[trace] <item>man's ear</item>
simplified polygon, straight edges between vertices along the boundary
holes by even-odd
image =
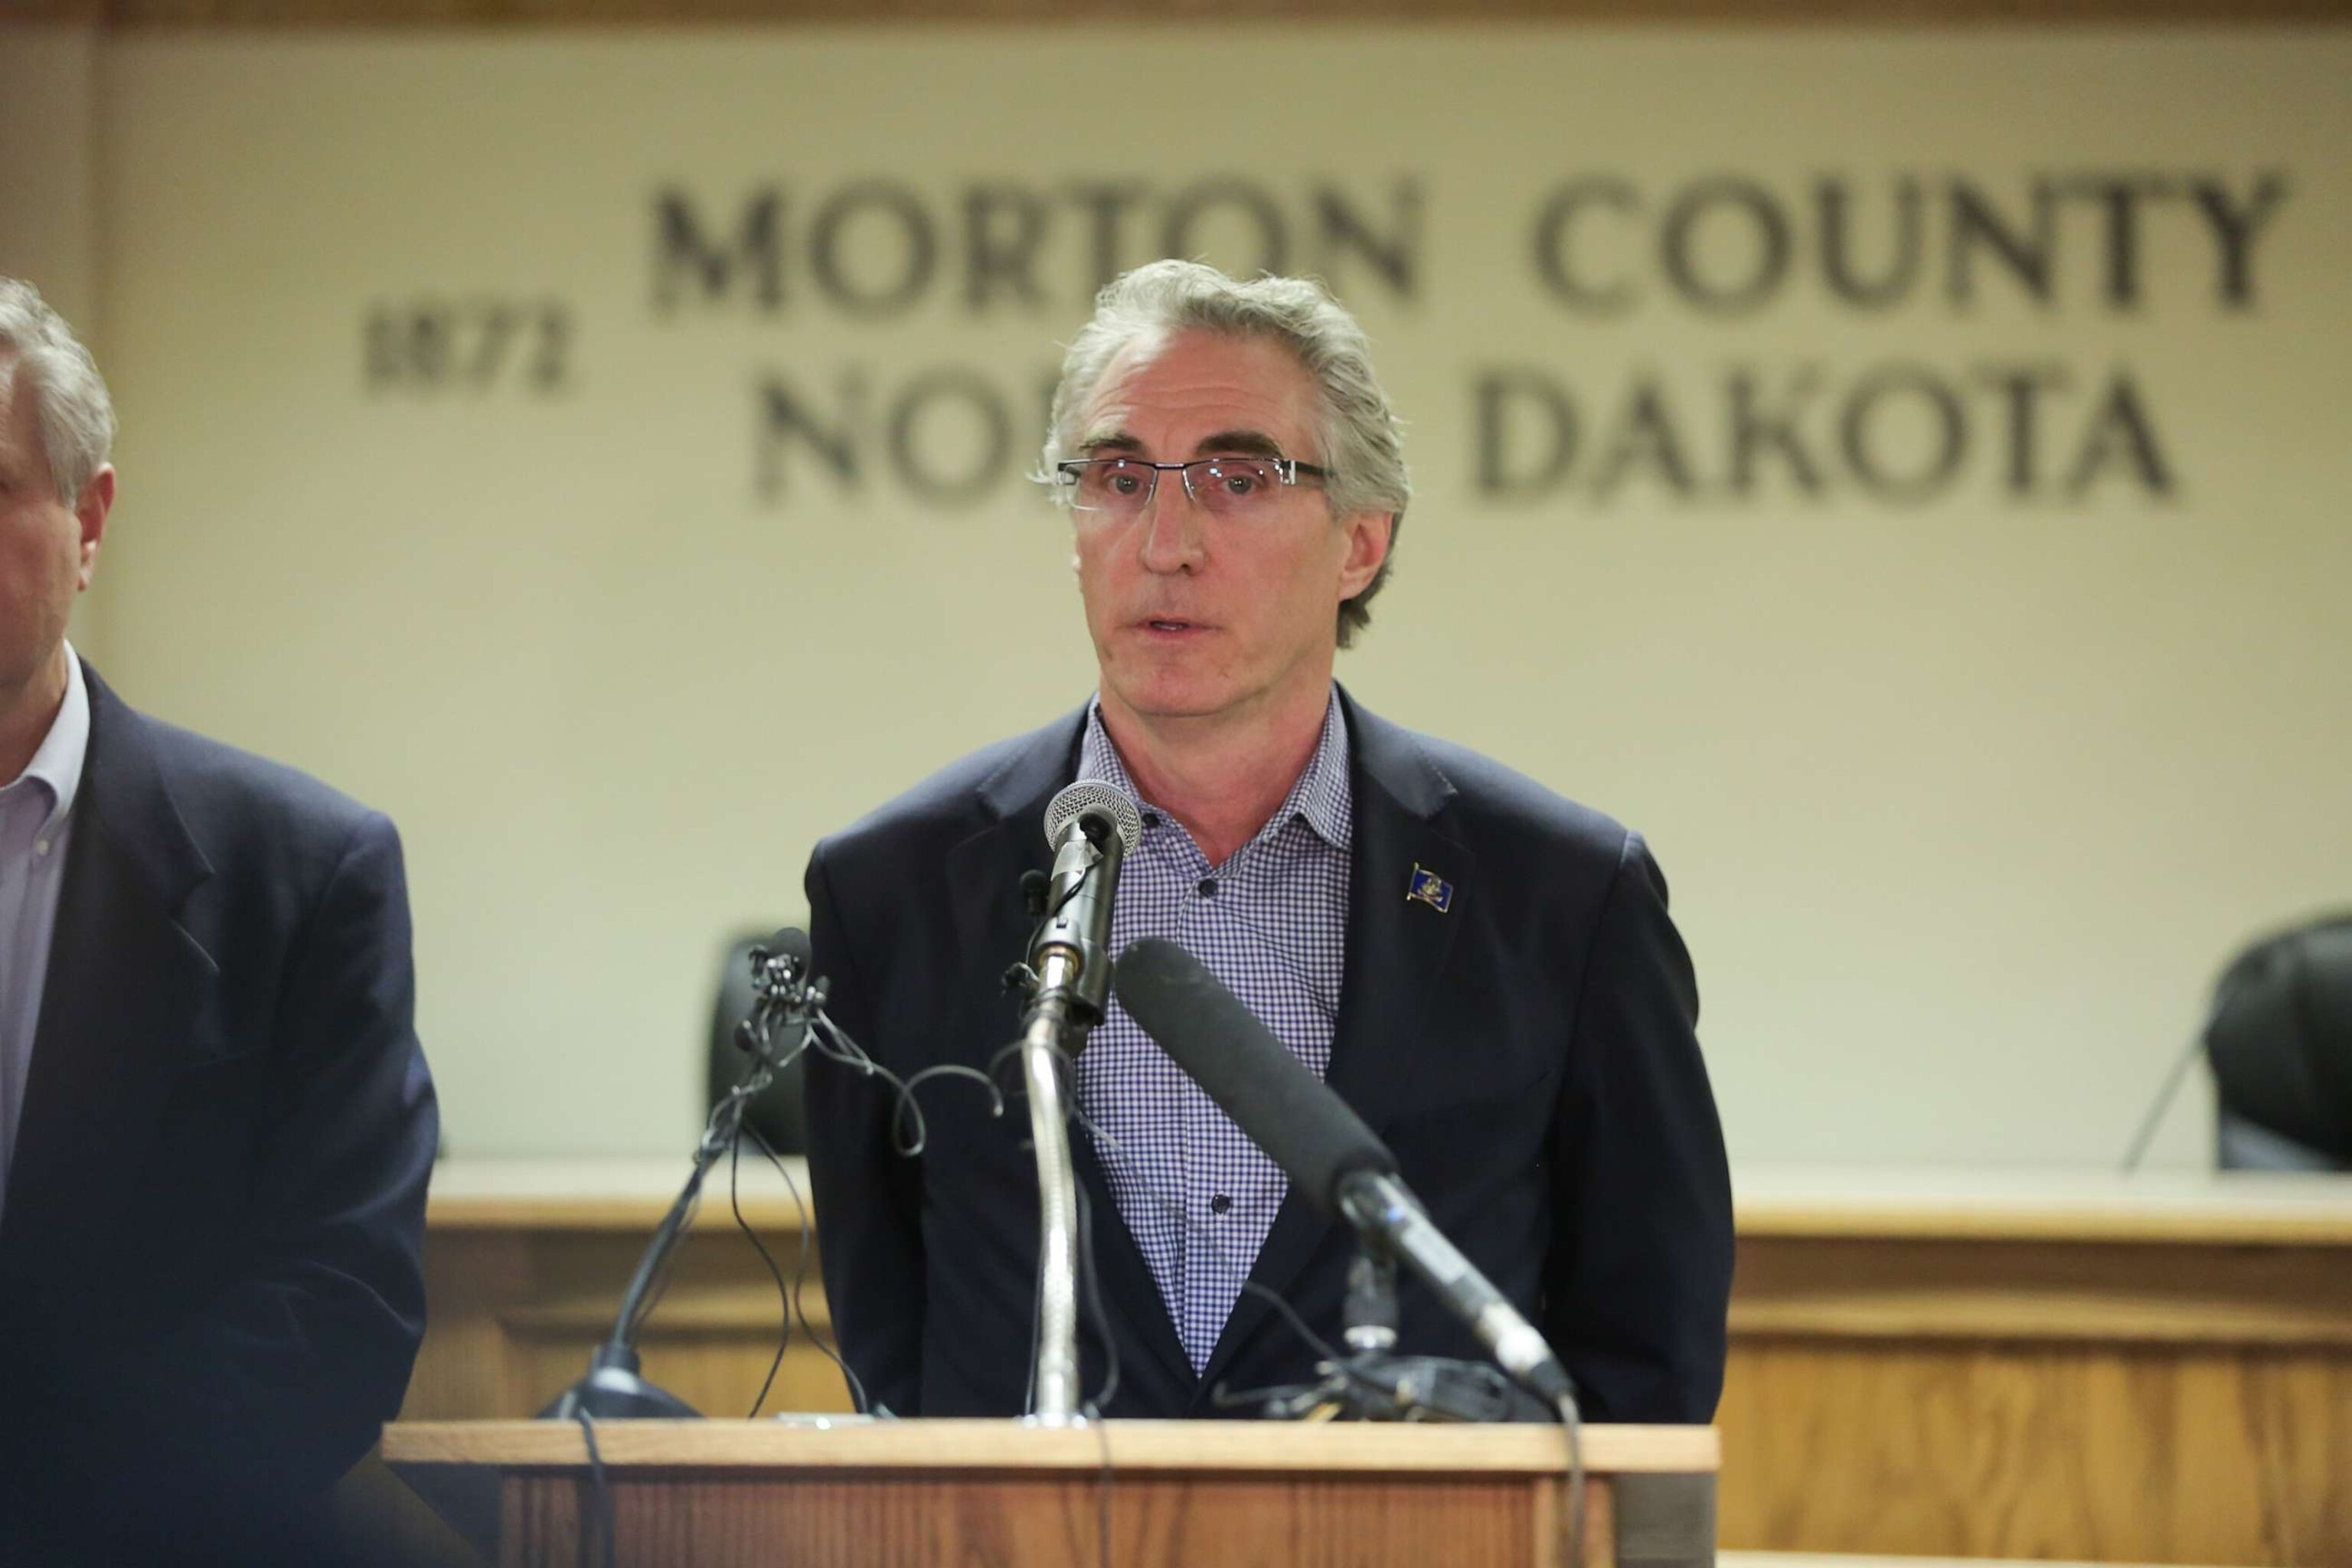
[[[1349,535],[1340,574],[1339,598],[1342,601],[1354,597],[1375,578],[1386,560],[1393,535],[1394,513],[1361,510],[1341,520],[1339,525]]]
[[[103,465],[84,485],[73,509],[79,525],[79,589],[87,591],[93,577],[95,563],[116,493],[117,477],[111,465]]]

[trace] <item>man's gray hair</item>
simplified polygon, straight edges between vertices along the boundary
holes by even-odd
[[[74,506],[85,486],[108,461],[117,426],[109,393],[91,356],[64,320],[46,303],[31,283],[0,276],[0,372],[13,364],[12,398],[32,396],[44,452],[59,501]]]
[[[1097,297],[1095,315],[1071,342],[1053,400],[1039,480],[1055,485],[1057,463],[1074,456],[1084,433],[1075,428],[1103,374],[1120,353],[1139,338],[1189,330],[1277,342],[1288,347],[1318,386],[1322,417],[1320,465],[1328,470],[1326,500],[1335,518],[1367,510],[1390,512],[1400,528],[1411,492],[1399,421],[1372,369],[1368,341],[1359,323],[1317,280],[1270,276],[1243,282],[1202,263],[1169,259],[1137,268],[1109,283]],[[1370,619],[1368,605],[1388,579],[1395,536],[1391,531],[1391,554],[1368,585],[1339,607],[1338,643],[1344,647]]]

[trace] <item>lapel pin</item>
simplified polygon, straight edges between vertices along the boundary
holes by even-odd
[[[1408,901],[1421,901],[1443,914],[1449,910],[1454,894],[1453,885],[1416,864],[1412,867],[1407,895]]]

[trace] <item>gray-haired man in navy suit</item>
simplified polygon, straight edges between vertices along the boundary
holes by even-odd
[[[998,977],[1025,943],[1021,873],[1045,866],[1044,805],[1074,778],[1108,782],[1135,800],[1145,833],[1120,872],[1111,944],[1161,936],[1190,949],[1384,1138],[1440,1226],[1551,1339],[1595,1420],[1706,1422],[1720,1394],[1733,1240],[1725,1151],[1696,1036],[1696,984],[1656,868],[1638,835],[1479,756],[1386,723],[1334,684],[1335,651],[1368,623],[1409,494],[1398,428],[1358,324],[1317,285],[1165,261],[1114,281],[1067,353],[1042,472],[1068,508],[1099,683],[1084,709],[961,762],[817,847],[806,875],[816,959],[842,1026],[902,1079],[940,1064],[987,1069],[1018,1021]],[[1320,1334],[1337,1340],[1351,1236],[1318,1213],[1115,1005],[1075,1063],[1087,1127],[1073,1138],[1119,1380],[1111,1415],[1213,1415],[1214,1390],[1310,1379],[1315,1354],[1244,1280],[1287,1300]],[[907,1415],[1013,1414],[1024,1402],[1036,1264],[1037,1198],[1018,1118],[993,1120],[975,1085],[939,1077],[919,1089],[929,1137],[919,1161],[898,1152],[894,1099],[872,1079],[814,1058],[809,1070],[811,1156],[825,1275],[844,1349],[872,1398]],[[1410,1282],[1402,1294],[1402,1352],[1475,1358],[1476,1342]],[[1103,1333],[1081,1336],[1090,1379],[1107,1370]]]
[[[301,774],[142,716],[124,704],[64,640],[72,599],[89,584],[115,493],[110,401],[88,353],[28,285],[0,278],[0,1557],[35,1561],[317,1561],[321,1498],[398,1409],[424,1327],[419,1243],[438,1119],[415,1030],[408,911],[399,845],[391,823]]]

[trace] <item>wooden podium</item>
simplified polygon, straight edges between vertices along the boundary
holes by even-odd
[[[1561,1564],[1567,1442],[1559,1427],[1112,1421],[1050,1430],[1006,1421],[929,1420],[866,1423],[835,1417],[831,1426],[728,1421],[600,1423],[595,1431],[625,1565],[791,1563],[799,1568],[1489,1568]],[[578,1426],[548,1422],[396,1423],[384,1430],[383,1458],[489,1561],[516,1567],[581,1563],[580,1522],[594,1503],[586,1443]],[[1706,1427],[1590,1426],[1582,1438],[1589,1482],[1584,1562],[1591,1568],[1706,1568],[1714,1562],[1717,1433]]]

